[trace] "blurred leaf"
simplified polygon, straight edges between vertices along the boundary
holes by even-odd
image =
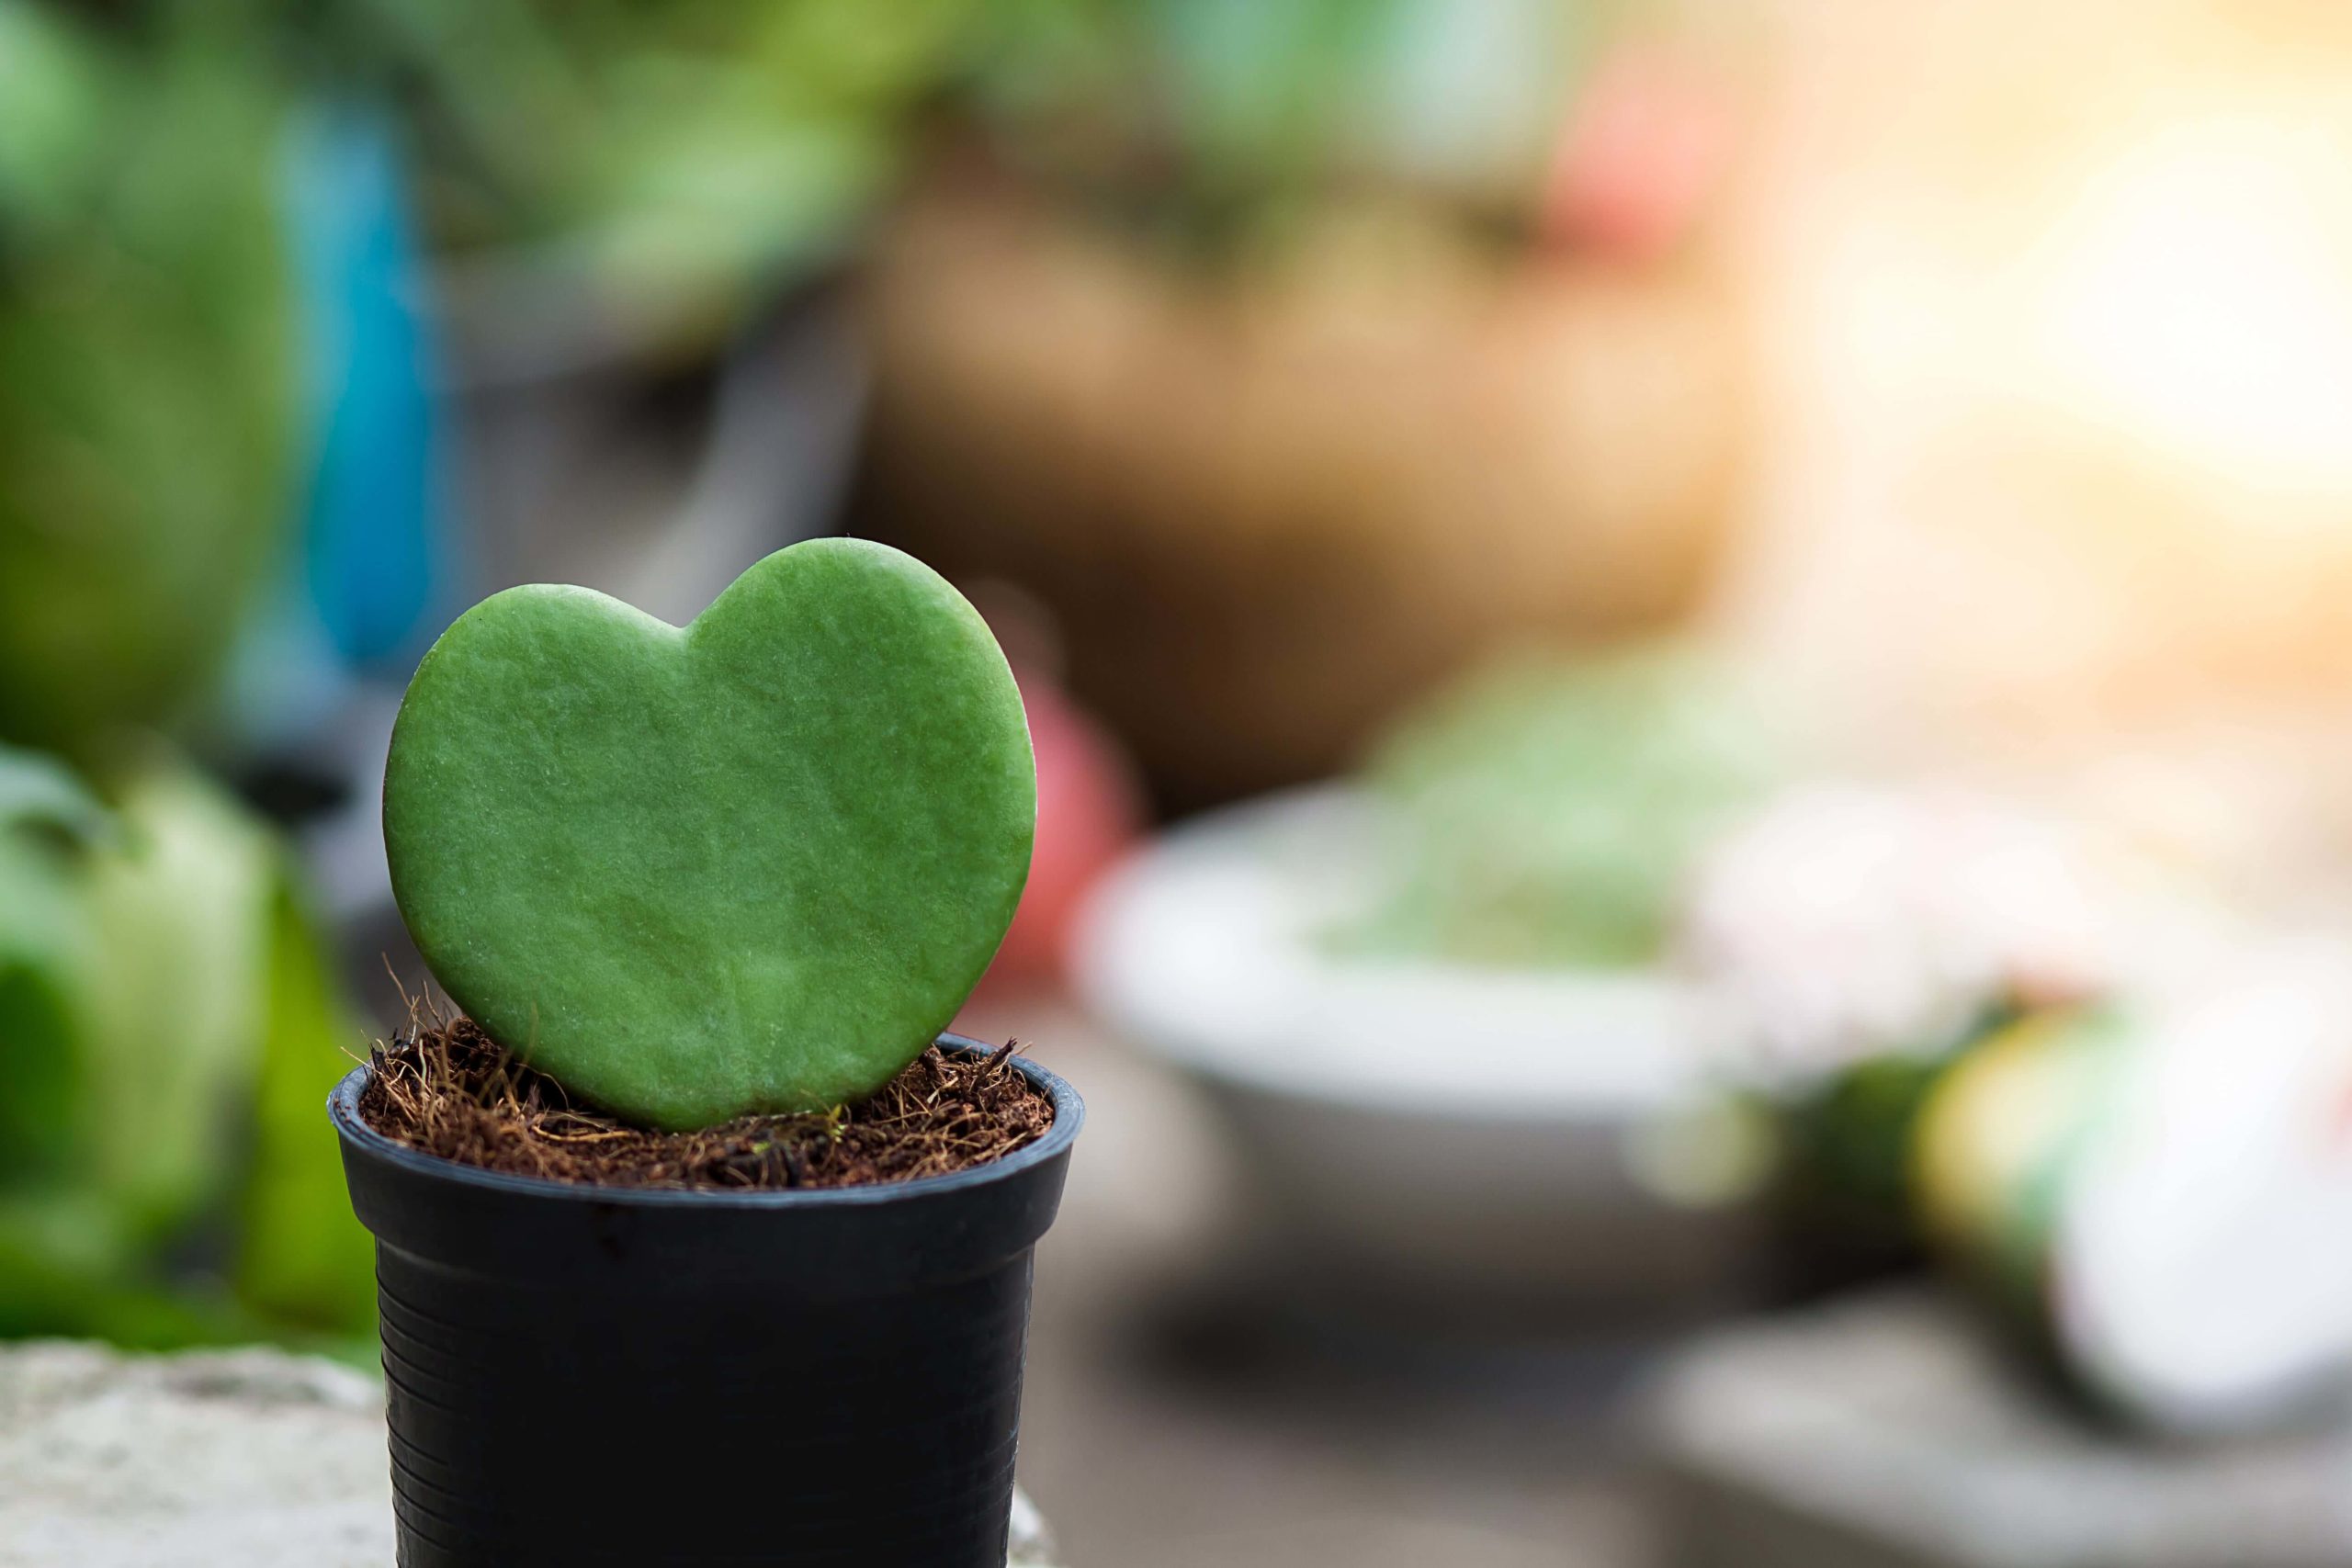
[[[277,105],[273,85],[229,48],[161,29],[157,39],[106,33],[107,66],[72,89],[96,95],[95,107],[42,115],[42,167],[85,169],[34,224],[20,207],[0,210],[0,737],[86,751],[93,731],[174,717],[210,679],[265,572],[287,514],[295,417],[294,307],[275,200]],[[0,204],[27,197],[25,183],[0,180]]]
[[[91,842],[111,835],[108,815],[71,773],[49,758],[0,747],[0,1177],[14,1179],[59,1168],[70,1158],[79,1084],[75,1002],[80,977],[89,970],[94,932],[77,886]]]
[[[12,1180],[58,1167],[69,1160],[78,1078],[75,1069],[74,1032],[68,997],[56,967],[13,953],[0,954],[0,1179]],[[17,897],[21,884],[8,854],[0,853],[0,900]]]
[[[134,1349],[166,1350],[193,1345],[238,1343],[264,1337],[264,1327],[220,1293],[175,1288],[154,1276],[145,1249],[121,1211],[94,1192],[71,1191],[0,1199],[0,1337],[60,1337],[96,1338]]]
[[[713,107],[649,124],[631,150],[605,167],[577,239],[606,288],[623,292],[657,287],[691,291],[740,307],[746,282],[784,267],[820,259],[821,243],[843,231],[870,197],[886,165],[881,148],[845,127],[818,126],[783,128]]]
[[[979,0],[766,0],[763,3],[633,5],[579,0],[322,0],[351,70],[397,86],[413,113],[436,236],[453,252],[550,253],[565,277],[584,264],[594,287],[628,307],[632,292],[650,289],[695,316],[741,311],[780,278],[828,259],[882,192],[925,100],[966,67]]]
[[[71,770],[52,757],[0,744],[0,830],[48,829],[62,839],[80,845],[112,832],[110,815]]]
[[[106,97],[99,62],[77,37],[58,24],[51,13],[27,0],[0,0],[0,249],[10,233],[66,222],[89,171],[88,161]]]
[[[373,1316],[372,1244],[351,1213],[322,1100],[365,1034],[342,1005],[322,944],[290,887],[282,850],[241,804],[185,766],[151,757],[119,777],[114,817],[46,760],[0,750],[0,1337],[36,1334],[91,1336],[144,1348],[287,1337],[308,1348],[356,1354]],[[57,821],[86,829],[80,842],[52,829]]]
[[[2111,1006],[1996,1011],[1967,1042],[1915,1113],[1901,1196],[1907,1201],[1922,1232],[1968,1269],[1977,1281],[2010,1305],[2039,1309],[2071,1175],[2096,1128],[2114,1104],[2123,1073],[2145,1040],[2126,1010]]]
[[[270,904],[277,867],[275,845],[238,804],[194,773],[158,767],[137,775],[120,791],[123,852],[94,863],[86,895],[104,970],[91,980],[86,1003],[87,1087],[80,1108],[94,1182],[152,1233],[160,1233],[225,1196],[235,1171],[234,1128],[256,1078],[266,1010]]]
[[[1921,1111],[1962,1052],[1928,1058],[1889,1055],[1849,1066],[1811,1097],[1784,1110],[1784,1141],[1789,1153],[1788,1187],[1812,1206],[1838,1213],[1850,1224],[1862,1215],[1885,1229],[1908,1235],[1912,1227],[1912,1141]]]
[[[318,938],[292,888],[282,884],[272,904],[267,1026],[254,1122],[255,1150],[242,1208],[241,1240],[233,1276],[240,1300],[273,1320],[323,1332],[357,1333],[372,1327],[376,1303],[373,1240],[353,1213],[345,1188],[338,1142],[323,1108],[328,1094],[364,1048],[368,1032],[345,1007]]]
[[[1305,0],[1276,6],[1255,0],[1154,0],[1148,8],[1158,34],[1161,64],[1172,78],[1177,110],[1194,155],[1213,185],[1295,187],[1329,168],[1357,85],[1395,21],[1395,0]]]
[[[1503,663],[1476,674],[1406,717],[1379,746],[1363,776],[1368,788],[1390,807],[1393,829],[1379,900],[1364,919],[1333,933],[1340,947],[1357,952],[1432,954],[1487,964],[1577,966],[1640,965],[1657,959],[1690,865],[1710,841],[1760,797],[1779,770],[1778,744],[1736,686],[1701,658],[1658,646],[1577,660],[1541,658]]]
[[[1028,175],[1204,262],[1248,258],[1295,242],[1326,209],[1366,198],[1376,209],[1399,202],[1470,220],[1478,233],[1510,234],[1531,216],[1555,135],[1611,0],[1022,0],[990,8],[971,93],[1003,153]]]

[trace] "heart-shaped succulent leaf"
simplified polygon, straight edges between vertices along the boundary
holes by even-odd
[[[1017,687],[985,624],[950,585],[910,557],[868,542],[820,539],[757,562],[683,631],[587,589],[537,585],[499,592],[459,617],[422,661],[399,715],[385,777],[384,828],[395,893],[408,928],[439,983],[490,1034],[586,1099],[646,1123],[674,1129],[709,1125],[743,1112],[821,1109],[871,1093],[906,1066],[949,1021],[988,964],[1012,918],[1027,872],[1036,808],[1033,757]]]

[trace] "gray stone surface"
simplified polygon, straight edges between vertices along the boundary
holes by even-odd
[[[2205,1446],[2133,1439],[2092,1422],[2022,1373],[2013,1356],[1964,1304],[1924,1290],[1879,1295],[1714,1335],[1675,1360],[1659,1385],[1652,1413],[1666,1472],[1666,1519],[1678,1568],[2348,1568],[2352,1563],[2352,1433],[2341,1428]]]
[[[0,1348],[0,1568],[389,1568],[394,1555],[380,1387],[373,1378],[328,1362],[257,1350],[138,1358],[84,1344],[40,1343]],[[1016,1497],[1013,1568],[1048,1568],[1050,1551],[1034,1507]]]

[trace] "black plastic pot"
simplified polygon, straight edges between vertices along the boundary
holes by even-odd
[[[1005,1560],[1034,1246],[1053,1220],[1084,1107],[1068,1083],[1017,1057],[1014,1065],[1055,1100],[1056,1122],[1040,1142],[984,1168],[895,1185],[839,1190],[728,1192],[599,1189],[491,1173],[407,1149],[368,1128],[357,1111],[368,1068],[346,1077],[329,1100],[356,1213],[376,1237],[399,1559],[405,1568],[528,1568],[535,1564],[858,1564],[862,1568],[1002,1568]],[[977,1043],[942,1035],[943,1049],[979,1052]]]

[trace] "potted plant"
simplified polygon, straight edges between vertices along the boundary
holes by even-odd
[[[997,1566],[1004,1562],[1033,1247],[1051,1221],[1083,1108],[1069,1086],[1030,1064],[941,1032],[989,961],[1022,892],[1035,819],[1034,764],[1017,689],[986,626],[947,583],[907,556],[860,541],[817,540],[760,560],[683,631],[585,589],[530,586],[494,595],[458,619],[424,659],[407,692],[386,771],[385,834],[401,917],[463,1020],[426,1018],[341,1085],[330,1101],[356,1212],[376,1236],[398,1529],[403,1564],[832,1562]]]
[[[951,108],[909,189],[876,226],[858,292],[872,362],[862,457],[847,501],[859,530],[916,550],[961,580],[1008,580],[1035,597],[1072,652],[1073,695],[1114,723],[1165,807],[1182,813],[1344,770],[1397,712],[1493,653],[1532,640],[1586,644],[1671,627],[1703,605],[1723,566],[1749,465],[1749,329],[1724,225],[1747,107],[1726,39],[1692,17],[1609,16],[1598,6],[1506,5],[1469,29],[1432,5],[1065,6],[1058,38],[1019,28]]]

